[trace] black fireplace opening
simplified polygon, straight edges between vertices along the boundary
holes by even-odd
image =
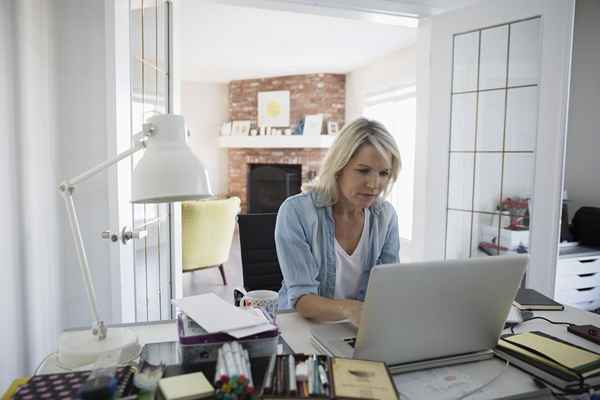
[[[302,166],[299,164],[250,164],[248,175],[248,213],[268,213],[277,212],[280,206],[287,197],[299,193],[301,189],[301,176]]]

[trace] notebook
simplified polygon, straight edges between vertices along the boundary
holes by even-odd
[[[520,288],[513,303],[515,306],[521,310],[553,310],[560,311],[564,310],[564,306],[562,304],[558,303],[551,299],[532,289],[524,288]]]
[[[32,376],[27,383],[19,388],[14,398],[15,400],[37,398],[66,399],[73,399],[78,397],[78,393],[81,386],[90,375],[91,371],[75,371],[77,372],[45,374]],[[118,382],[117,397],[123,397],[135,392],[132,380],[136,368],[129,366],[118,368],[115,374]]]
[[[596,385],[600,383],[600,354],[576,346],[541,332],[529,332],[524,334],[503,336],[500,340],[495,350],[496,354],[501,358],[541,379],[562,389],[569,388],[575,388],[583,382],[589,385]]]
[[[208,398],[214,395],[214,389],[202,372],[193,373],[164,378],[159,381],[159,398],[167,400],[191,400]]]

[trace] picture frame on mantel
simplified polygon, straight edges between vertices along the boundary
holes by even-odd
[[[251,120],[242,120],[238,121],[232,121],[231,135],[234,136],[248,136],[250,131],[251,124]]]
[[[290,91],[267,91],[267,92],[258,92],[258,127],[286,127],[290,125]]]
[[[317,136],[321,135],[323,124],[323,114],[316,114],[312,115],[306,115],[304,123],[303,131],[303,135],[308,136]]]
[[[231,135],[232,127],[232,123],[230,122],[226,122],[222,125],[220,133],[222,137],[223,136],[229,136]]]

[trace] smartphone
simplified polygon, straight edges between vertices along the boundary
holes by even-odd
[[[567,327],[568,332],[572,333],[585,339],[591,341],[596,344],[600,344],[600,328],[593,325],[573,325]]]

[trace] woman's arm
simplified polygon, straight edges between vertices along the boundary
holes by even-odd
[[[331,299],[311,294],[306,294],[299,298],[296,303],[296,311],[305,318],[312,319],[319,321],[336,321],[345,319],[349,319],[355,326],[359,326],[362,310],[363,302],[350,299]]]

